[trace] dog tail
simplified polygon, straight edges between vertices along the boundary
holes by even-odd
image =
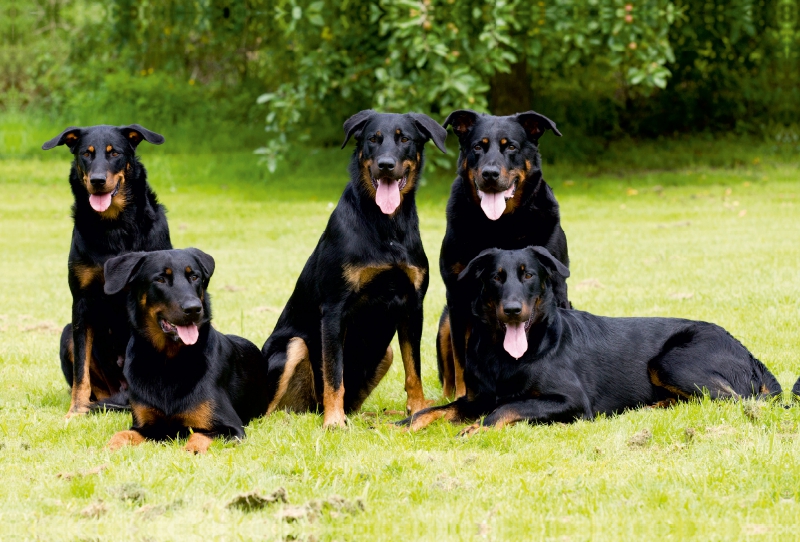
[[[90,405],[90,409],[92,412],[105,411],[130,411],[131,408],[128,396],[128,392],[124,390],[120,390],[120,391],[107,398],[95,402]]]
[[[775,377],[761,361],[754,357],[752,358],[756,367],[756,371],[760,381],[761,381],[760,389],[757,391],[760,397],[766,398],[775,397],[780,397],[782,394],[782,387]],[[799,382],[795,386],[795,393],[799,392],[798,387]]]

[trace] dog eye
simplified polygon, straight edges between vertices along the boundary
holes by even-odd
[[[402,137],[401,140],[402,143],[405,143],[409,141],[409,138],[405,137]]]
[[[376,143],[377,142],[377,138],[373,136],[374,137],[369,138],[369,141],[373,143]]]
[[[525,280],[530,279],[534,276],[530,273],[525,273],[524,276]]]
[[[481,145],[478,144],[473,147],[473,148],[475,151],[479,151],[483,149],[482,148]]]
[[[84,152],[83,155],[84,157],[89,158],[91,156],[91,152],[90,154],[87,150],[87,152]]]
[[[514,150],[517,148],[513,145],[510,145],[506,148],[509,150]]]
[[[502,281],[502,276],[501,278],[500,274],[495,274],[493,278],[495,281],[500,282]]]
[[[166,283],[166,279],[163,277],[157,277],[154,281],[162,284]]]
[[[193,281],[193,282],[198,280],[199,279],[198,275],[194,274],[190,276],[190,280]]]
[[[119,156],[119,153],[115,151],[114,150],[111,154],[112,157],[116,157]]]

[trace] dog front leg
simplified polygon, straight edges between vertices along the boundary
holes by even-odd
[[[420,298],[413,308],[409,310],[404,320],[399,324],[398,335],[405,374],[405,390],[407,394],[406,411],[412,415],[434,403],[425,400],[421,379],[421,356],[420,347],[423,324],[422,301]]]
[[[478,422],[462,430],[460,434],[465,436],[491,428],[499,429],[512,424],[522,421],[533,423],[570,422],[582,416],[591,418],[591,412],[586,413],[586,408],[577,401],[571,401],[568,397],[551,396],[503,404],[491,412],[482,422]]]
[[[321,324],[323,399],[324,418],[323,423],[324,428],[345,427],[344,401],[343,364],[344,366],[341,323],[341,307],[334,307],[324,311]]]
[[[73,343],[73,377],[70,408],[66,416],[67,418],[88,413],[90,405],[91,392],[90,369],[94,331],[87,321],[87,315],[89,308],[86,299],[80,299],[73,303],[72,327]]]
[[[453,402],[442,406],[427,408],[397,423],[397,425],[407,427],[411,431],[417,431],[426,427],[435,421],[444,418],[452,423],[456,423],[464,420],[473,419],[490,412],[496,403],[493,398],[487,395],[478,395],[473,400],[469,400],[465,397],[460,398]]]

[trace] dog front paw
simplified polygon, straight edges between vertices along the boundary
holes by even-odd
[[[195,454],[205,454],[208,450],[213,441],[213,439],[207,435],[200,433],[192,433],[185,446],[184,445],[184,450]]]
[[[458,436],[463,437],[467,437],[471,436],[480,432],[488,431],[489,427],[482,425],[480,421],[466,427],[459,431]]]

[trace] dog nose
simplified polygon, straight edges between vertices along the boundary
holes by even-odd
[[[503,304],[503,310],[506,316],[514,316],[519,315],[522,311],[522,304],[518,302],[511,302]]]
[[[482,177],[485,181],[490,182],[496,181],[500,177],[500,172],[498,168],[489,166],[483,169],[482,172]]]
[[[98,188],[104,186],[106,182],[106,178],[105,176],[99,177],[101,176],[94,176],[90,178],[90,183],[91,183],[93,187]]]
[[[199,315],[202,309],[202,305],[198,298],[183,302],[182,307],[181,307],[185,314],[187,316],[191,317]]]
[[[378,166],[381,171],[384,172],[392,171],[396,165],[396,161],[389,157],[382,157],[378,159]]]

